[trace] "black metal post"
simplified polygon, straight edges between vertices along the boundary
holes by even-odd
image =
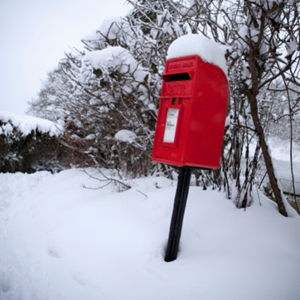
[[[169,234],[168,243],[165,255],[165,261],[170,262],[176,260],[178,251],[183,221],[186,204],[189,190],[190,178],[191,178],[192,168],[186,166],[179,168],[180,170],[177,187],[172,216]]]

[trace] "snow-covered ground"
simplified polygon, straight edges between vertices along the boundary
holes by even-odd
[[[0,300],[22,300],[49,299],[80,300],[84,299],[139,300],[191,299],[212,300],[297,300],[300,296],[300,218],[285,218],[279,214],[275,204],[260,194],[260,205],[255,191],[253,205],[245,211],[237,209],[231,200],[227,200],[223,192],[207,190],[191,186],[183,226],[180,250],[177,260],[169,263],[164,262],[164,251],[167,241],[176,183],[161,177],[142,178],[127,181],[133,188],[120,193],[113,184],[97,190],[83,188],[82,184],[96,188],[100,183],[79,170],[72,169],[53,175],[47,172],[38,172],[34,174],[0,174]],[[88,170],[95,176],[102,177],[94,171]]]
[[[164,262],[164,250],[166,246],[176,186],[176,182],[160,177],[143,178],[125,181],[132,188],[121,193],[113,183],[100,189],[88,189],[81,186],[96,187],[104,183],[91,178],[81,170],[73,169],[53,175],[48,172],[38,172],[34,174],[0,174],[0,300],[54,300],[58,299],[67,300],[97,299],[110,300],[153,300],[177,299],[226,300],[295,300],[300,298],[300,218],[285,218],[278,213],[276,205],[261,194],[253,193],[254,204],[245,211],[236,209],[232,201],[226,199],[225,193],[211,190],[204,191],[192,185],[188,199],[178,259],[170,263]],[[289,148],[279,140],[270,139],[269,144],[271,148],[278,177],[289,178]],[[30,117],[26,119],[1,111],[0,116],[4,121],[10,119],[25,132],[37,127],[47,131],[54,126],[50,122]],[[294,153],[294,162],[295,179],[300,181],[300,148],[295,144]],[[88,170],[92,175],[104,179],[94,170]],[[104,170],[108,177],[111,172]]]

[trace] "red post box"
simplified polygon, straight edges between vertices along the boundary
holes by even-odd
[[[165,71],[163,75],[163,81],[152,156],[153,161],[159,162],[181,167],[184,166],[191,166],[214,169],[219,167],[220,161],[229,93],[229,88],[227,78],[223,71],[218,67],[212,64],[205,62],[197,55],[171,59],[166,62]]]

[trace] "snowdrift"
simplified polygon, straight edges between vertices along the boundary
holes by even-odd
[[[260,194],[261,207],[255,191],[253,205],[245,211],[236,209],[232,201],[226,199],[223,192],[191,187],[187,203],[179,254],[176,261],[169,263],[164,262],[164,249],[166,245],[176,186],[176,182],[160,177],[143,178],[125,181],[132,187],[128,191],[118,192],[118,187],[112,184],[96,190],[83,188],[82,185],[95,188],[106,183],[92,179],[80,170],[73,169],[53,175],[45,171],[32,174],[0,174],[0,300],[17,299],[31,300],[38,299],[90,300],[97,299],[163,300],[167,299],[238,300],[283,300],[298,300],[300,293],[300,252],[300,218],[285,218],[279,214],[275,204]],[[104,177],[92,170],[87,171],[103,181]],[[108,170],[103,171],[110,176]]]

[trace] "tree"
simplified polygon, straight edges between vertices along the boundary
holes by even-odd
[[[234,120],[231,145],[228,152],[233,154],[232,159],[227,158],[227,161],[232,161],[232,177],[237,179],[238,198],[243,197],[243,206],[247,205],[247,198],[251,190],[255,175],[259,151],[261,149],[270,182],[280,213],[287,216],[284,197],[280,191],[264,133],[262,97],[264,90],[276,92],[274,88],[277,79],[281,78],[284,84],[279,92],[284,91],[288,99],[291,92],[296,93],[293,102],[289,101],[289,108],[290,126],[292,126],[291,117],[298,111],[299,103],[299,59],[296,53],[299,48],[299,33],[297,29],[299,25],[299,2],[282,0],[276,1],[261,0],[249,1],[206,1],[199,0],[191,2],[187,6],[185,2],[165,1],[157,1],[155,7],[152,1],[128,1],[135,6],[135,10],[141,14],[151,8],[158,15],[166,14],[166,7],[172,8],[168,11],[172,19],[169,24],[175,23],[184,28],[188,27],[192,33],[201,33],[228,47],[227,58],[229,69],[228,77],[232,79],[233,103],[232,115]],[[247,165],[253,170],[246,168],[244,184],[240,185],[239,167],[243,145],[247,139],[246,148],[247,150],[252,133],[255,132],[259,142],[256,153],[253,159],[249,164],[246,150]],[[163,28],[159,28],[158,23],[148,18],[148,22],[141,21],[140,25],[163,32]],[[252,121],[246,116],[250,110]]]
[[[150,160],[151,149],[163,72],[169,46],[178,37],[188,33],[201,34],[217,42],[227,49],[226,57],[231,91],[231,95],[222,158],[222,172],[218,170],[212,172],[200,171],[196,174],[198,183],[226,188],[229,197],[232,193],[229,186],[230,179],[234,179],[237,192],[235,200],[238,207],[247,207],[251,202],[252,185],[258,182],[257,172],[260,165],[265,165],[274,198],[281,214],[288,216],[286,201],[281,191],[266,141],[266,132],[272,133],[272,123],[287,120],[290,127],[291,152],[293,139],[294,120],[299,114],[299,30],[299,0],[255,0],[211,1],[197,0],[184,1],[164,0],[127,0],[135,7],[124,19],[112,18],[105,21],[98,30],[83,39],[87,53],[67,54],[55,73],[54,80],[50,76],[44,90],[45,94],[31,104],[32,108],[45,97],[50,104],[53,96],[56,100],[55,108],[76,133],[66,131],[68,144],[85,154],[96,164],[117,168],[135,176],[157,171],[160,167],[167,171],[167,167],[154,165]],[[117,140],[116,136],[121,129],[131,131],[134,137],[133,142]],[[110,56],[109,65],[98,59],[106,51],[111,54],[117,48],[122,50],[119,54]],[[254,156],[249,156],[249,145],[257,140],[257,144]],[[241,175],[241,163],[244,159],[243,152],[245,152],[245,172]],[[278,109],[282,104],[283,96],[287,112]],[[120,155],[129,150],[130,155]]]

